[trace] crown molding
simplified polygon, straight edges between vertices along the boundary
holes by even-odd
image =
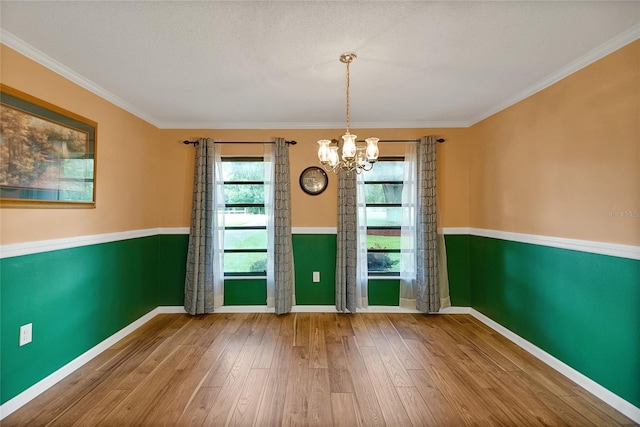
[[[637,24],[624,32],[593,49],[587,53],[558,70],[532,86],[518,93],[512,97],[494,106],[488,110],[472,119],[469,123],[469,126],[474,125],[491,116],[539,92],[600,59],[610,54],[632,42],[640,38],[640,24]]]
[[[1,28],[0,33],[0,39],[1,43],[56,73],[66,78],[74,83],[143,120],[159,128],[159,122],[153,117],[105,89],[49,56],[5,30]]]
[[[155,126],[161,129],[201,129],[205,130],[216,129],[323,129],[342,130],[346,127],[344,122],[311,122],[307,123],[293,122],[187,122],[162,122]],[[472,123],[468,121],[446,121],[424,122],[354,122],[350,125],[351,130],[364,129],[396,129],[419,128],[464,128],[469,127]]]

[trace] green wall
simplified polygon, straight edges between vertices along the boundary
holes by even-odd
[[[154,236],[9,258],[0,260],[1,344],[0,389],[0,402],[4,403],[153,309],[157,306],[157,257],[158,237]],[[33,323],[33,341],[23,347],[18,347],[19,327],[28,323]]]
[[[471,306],[479,311],[636,406],[640,406],[640,262],[635,260],[481,237],[470,237],[471,281]]]
[[[159,235],[158,266],[158,306],[184,306],[184,283],[186,271],[186,260],[188,248],[188,242],[189,238],[188,234],[175,234],[171,235]]]
[[[336,234],[294,234],[292,238],[294,251],[296,300],[296,305],[335,305],[335,262]],[[159,305],[178,306],[183,305],[183,291],[188,235],[160,235],[160,256],[158,294]],[[454,306],[470,306],[469,269],[469,235],[447,235],[446,239],[451,300]],[[265,280],[225,280],[225,305],[264,305],[266,300],[266,289]],[[397,306],[399,302],[399,282],[395,280],[371,280],[369,290],[369,305]],[[320,282],[314,283],[311,278],[314,271],[320,272]]]
[[[296,305],[335,305],[335,299],[336,234],[294,234],[292,237],[294,254],[296,298]],[[312,281],[314,271],[318,271],[320,275],[320,282],[316,283]]]
[[[447,258],[450,298],[452,307],[471,307],[470,271],[470,235],[445,235],[445,241]]]

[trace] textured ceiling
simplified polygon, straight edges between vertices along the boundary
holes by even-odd
[[[2,42],[49,67],[161,128],[267,128],[344,127],[345,66],[337,60],[342,52],[355,51],[359,57],[352,65],[352,127],[405,127],[468,126],[525,97],[640,36],[640,2],[245,2],[65,1],[25,2],[1,1]]]

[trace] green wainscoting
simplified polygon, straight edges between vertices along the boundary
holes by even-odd
[[[158,235],[159,242],[158,285],[158,306],[184,306],[184,285],[186,269],[186,262],[189,238],[188,234],[175,234],[171,235]]]
[[[296,305],[335,305],[336,234],[294,234],[292,237],[294,254],[296,298]],[[318,271],[320,275],[320,282],[313,283],[313,271]]]
[[[2,259],[0,263],[1,340],[0,401],[4,403],[147,313],[157,307],[158,236],[154,236]],[[33,341],[23,347],[18,346],[19,327],[28,323],[33,325]]]
[[[635,260],[482,237],[471,237],[470,251],[471,267],[471,304],[474,308],[636,406],[640,406],[640,262]]]
[[[335,278],[336,234],[295,234],[291,237],[293,241],[296,288],[296,305],[335,305]],[[182,306],[184,302],[183,288],[184,284],[185,264],[188,242],[188,235],[160,235],[159,240],[159,267],[158,304],[162,306]],[[451,302],[453,306],[470,307],[469,254],[470,235],[446,235]],[[232,280],[225,283],[225,305],[264,305],[266,298],[266,286],[264,281],[256,281]],[[399,296],[399,282],[395,280],[371,280],[369,291],[369,305],[380,305],[398,306]],[[315,284],[312,280],[314,270],[320,272],[320,282]]]
[[[381,279],[369,279],[368,284],[368,302],[370,306],[399,306],[399,280]]]
[[[455,307],[467,307],[471,306],[470,269],[470,235],[446,235],[445,240],[448,270],[449,286],[451,305]]]
[[[224,280],[224,305],[228,306],[247,305],[266,305],[267,296],[266,287],[266,279],[233,279],[233,280]]]

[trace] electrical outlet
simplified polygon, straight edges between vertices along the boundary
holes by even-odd
[[[22,346],[31,342],[32,340],[32,324],[30,323],[20,327],[20,331],[19,346]]]
[[[320,282],[320,273],[321,272],[315,271],[313,273],[313,282],[316,283]]]

